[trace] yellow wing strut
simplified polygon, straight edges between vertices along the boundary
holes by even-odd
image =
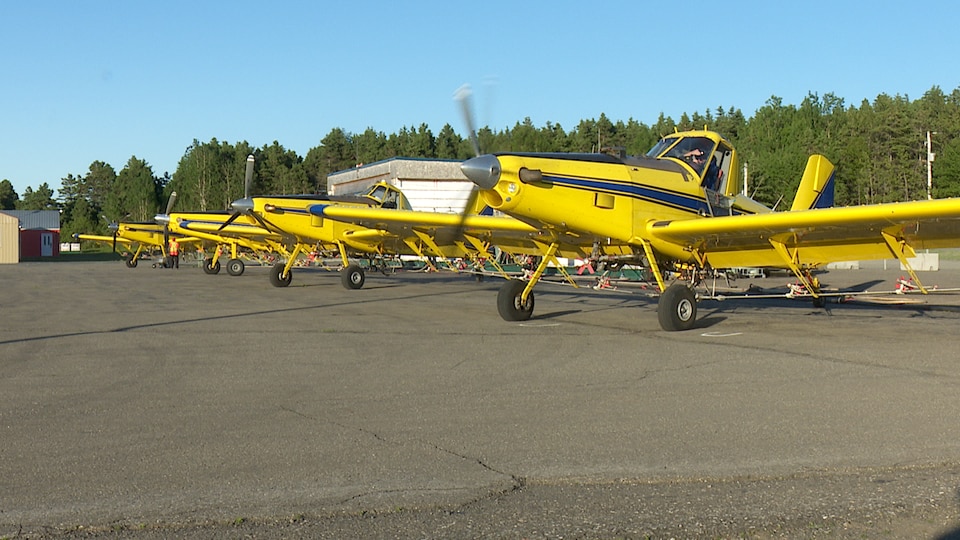
[[[913,280],[917,285],[922,294],[928,294],[927,290],[922,284],[917,275],[908,261],[905,250],[907,243],[903,240],[899,240],[892,234],[886,231],[882,231],[881,233],[885,241],[893,254],[900,262],[907,271]]]

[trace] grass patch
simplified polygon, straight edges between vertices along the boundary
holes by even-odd
[[[26,257],[21,259],[21,262],[47,262],[54,263],[73,262],[122,261],[122,256],[109,250],[104,252],[96,251],[68,252],[61,252],[59,256],[55,257]]]

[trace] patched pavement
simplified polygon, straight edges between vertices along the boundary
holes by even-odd
[[[25,263],[0,267],[0,397],[0,535],[230,536],[400,536],[449,537],[608,536],[703,537],[751,535],[930,537],[957,525],[960,445],[957,351],[960,295],[946,294],[898,303],[851,302],[818,309],[801,300],[703,302],[696,330],[673,334],[658,329],[655,300],[628,286],[601,293],[547,284],[538,286],[533,320],[507,324],[496,314],[497,279],[479,283],[465,275],[406,273],[387,277],[370,274],[362,291],[345,290],[330,271],[297,270],[290,288],[272,288],[265,269],[252,267],[241,277],[203,275],[199,268],[129,270],[120,263]],[[893,289],[899,269],[831,270],[820,278],[830,287],[870,283],[875,290]],[[944,289],[960,286],[960,270],[921,273],[924,284]],[[752,281],[771,289],[787,276]]]

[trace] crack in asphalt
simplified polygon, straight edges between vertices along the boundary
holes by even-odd
[[[509,489],[495,491],[487,496],[464,504],[469,504],[493,496],[500,496],[523,488],[526,484],[526,478],[496,468],[481,459],[457,452],[432,442],[420,439],[411,439],[407,442],[413,442],[433,449],[439,452],[447,454],[469,463],[474,463],[483,469],[498,475],[511,479],[512,485]],[[352,430],[371,437],[380,442],[395,446],[404,446],[408,443],[391,440],[375,431],[360,427],[346,424],[332,420],[324,420],[302,412],[287,406],[281,405],[280,409],[303,418],[336,426],[345,430]],[[402,489],[380,490],[358,493],[341,501],[341,504],[367,496],[375,493],[379,494],[409,492],[423,492],[462,491],[458,488],[450,488],[448,489]]]

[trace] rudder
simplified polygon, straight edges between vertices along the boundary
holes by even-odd
[[[792,205],[791,211],[833,207],[834,202],[834,190],[835,186],[834,177],[835,167],[824,155],[814,154],[809,157],[805,170]]]

